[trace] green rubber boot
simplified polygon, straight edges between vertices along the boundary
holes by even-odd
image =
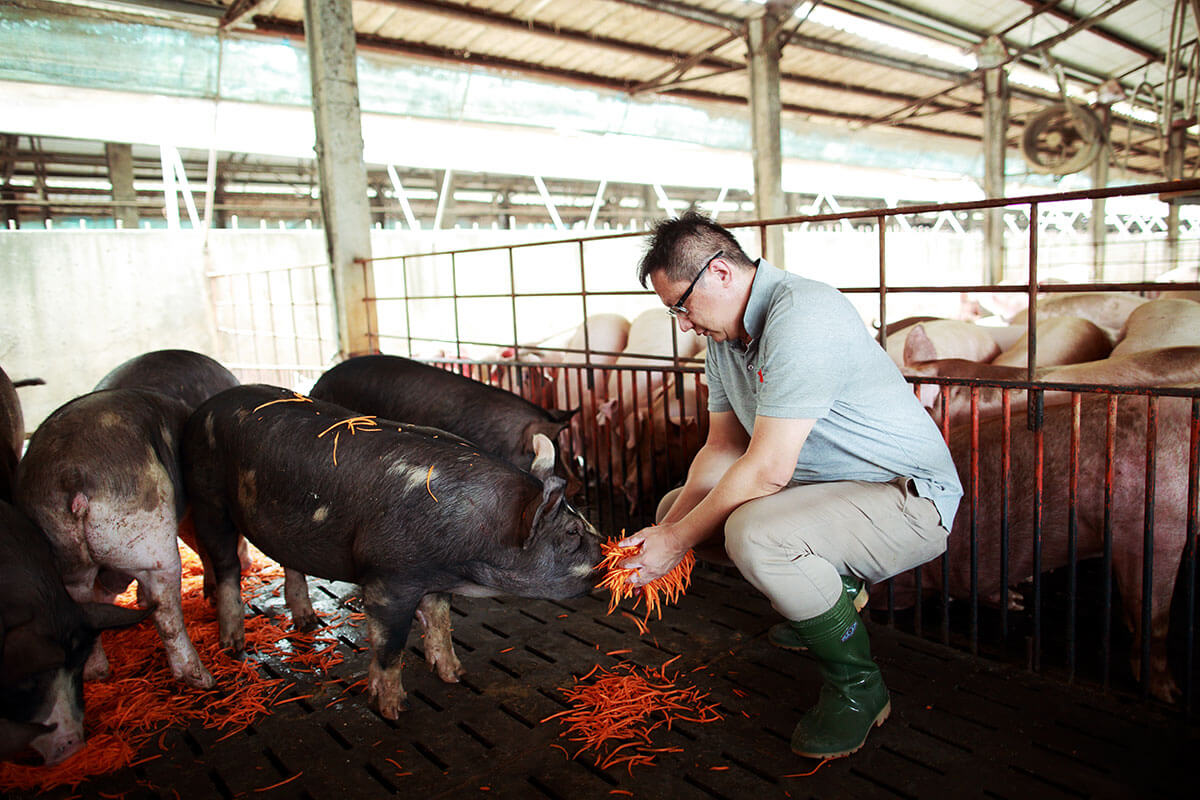
[[[785,621],[772,626],[768,633],[768,639],[772,645],[789,650],[802,651],[808,648],[801,640],[790,622]],[[865,608],[868,602],[869,594],[865,581],[850,575],[841,575],[841,579],[845,593],[852,599],[854,610],[860,612]]]
[[[833,609],[815,618],[790,623],[816,660],[824,682],[816,705],[807,711],[794,730],[791,743],[793,753],[812,758],[835,758],[851,754],[862,747],[872,727],[881,725],[890,713],[890,700],[879,669],[871,658],[866,630],[848,595],[841,595]]]

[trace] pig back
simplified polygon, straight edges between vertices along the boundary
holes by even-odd
[[[150,352],[131,358],[111,371],[97,383],[96,390],[123,388],[140,388],[158,392],[179,399],[192,410],[214,394],[237,385],[238,381],[232,373],[217,361],[201,353],[177,348]]]
[[[1141,351],[1171,347],[1200,346],[1200,303],[1186,299],[1167,298],[1148,301],[1132,311],[1120,333],[1120,340],[1111,352],[1115,356],[1127,355]]]
[[[225,391],[201,405],[188,423],[183,442],[186,485],[194,503],[226,509],[238,531],[283,566],[320,577],[361,583],[369,573],[437,570],[439,564],[478,557],[490,545],[518,545],[530,528],[542,485],[531,476],[461,440],[438,431],[376,417],[365,417],[335,404],[303,397],[276,387],[249,385]]]
[[[569,413],[548,411],[515,394],[442,369],[398,356],[368,355],[349,359],[333,367],[321,376],[310,393],[313,400],[323,400],[360,412],[400,422],[439,428],[474,442],[486,452],[499,457],[522,469],[528,470],[533,459],[530,443],[533,433],[540,432],[552,439],[564,428]]]
[[[1056,294],[1040,297],[1036,303],[1037,320],[1060,316],[1074,316],[1089,320],[1100,328],[1115,342],[1128,317],[1138,307],[1146,302],[1146,298],[1127,292],[1080,292]],[[1027,326],[1028,308],[1013,317],[1009,322],[1014,325]]]
[[[171,503],[177,516],[182,516],[186,504],[182,486],[178,445],[189,411],[182,401],[159,393],[137,389],[116,389],[93,392],[70,401],[49,415],[31,436],[25,457],[19,462],[16,497],[18,505],[47,531],[63,529],[72,504],[71,498],[79,492],[92,499],[101,497],[132,509],[151,509],[164,500]]]

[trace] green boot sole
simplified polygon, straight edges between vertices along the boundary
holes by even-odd
[[[772,645],[783,649],[795,651],[804,651],[808,648],[800,639],[788,620],[774,625],[769,629],[768,636],[769,641]],[[869,593],[866,582],[852,576],[842,575],[841,578],[845,593],[851,597],[855,611],[860,612],[868,605]]]
[[[797,727],[793,734],[791,749],[795,754],[805,757],[817,759],[830,759],[848,756],[862,748],[872,728],[881,726],[891,713],[890,698],[857,742],[848,744],[844,741],[836,743],[830,742],[823,742],[818,734],[806,728],[802,728],[803,720]]]

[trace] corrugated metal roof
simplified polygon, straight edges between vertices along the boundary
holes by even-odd
[[[1071,92],[1085,99],[1105,79],[1116,78],[1130,95],[1146,81],[1161,98],[1176,0],[1081,0],[1054,6],[1035,0],[834,0],[822,3],[780,3],[789,13],[782,25],[781,92],[784,113],[844,126],[884,126],[958,138],[982,138],[981,92],[971,50],[990,35],[1000,35],[1013,62],[1043,72],[1048,89],[1024,86],[1013,73],[1010,142],[1017,142],[1027,117],[1056,101],[1053,76],[1060,69]],[[359,0],[353,3],[355,25],[365,46],[408,56],[487,66],[636,93],[652,91],[686,100],[746,104],[748,93],[746,23],[765,9],[762,2],[735,0]],[[235,28],[295,36],[302,33],[303,4],[298,0],[243,1],[218,4],[244,15]],[[1118,108],[1113,134],[1124,168],[1152,176],[1161,170],[1154,123],[1135,123]],[[1185,41],[1195,42],[1196,23],[1184,2]],[[1180,107],[1177,114],[1188,117],[1193,110]],[[1149,108],[1145,86],[1140,105]]]
[[[1081,102],[1094,102],[1097,86],[1115,78],[1138,107],[1114,106],[1114,163],[1132,178],[1157,179],[1162,175],[1160,134],[1169,120],[1154,115],[1171,88],[1163,83],[1178,8],[1184,45],[1173,117],[1194,117],[1196,76],[1189,74],[1196,60],[1196,20],[1188,0],[1079,0],[1055,4],[1034,0],[831,0],[766,4],[785,11],[777,32],[782,45],[780,94],[785,118],[829,127],[832,132],[869,129],[884,136],[897,131],[961,144],[981,140],[983,131],[981,79],[974,56],[987,36],[1000,36],[1009,62],[1011,90],[1009,144],[1016,147],[1030,118],[1060,99],[1055,77]],[[496,69],[500,75],[522,75],[644,97],[656,94],[676,102],[747,106],[749,93],[747,23],[764,12],[764,3],[751,0],[354,0],[353,16],[361,47],[414,60]],[[71,3],[25,2],[64,11],[87,5],[91,14],[151,10],[156,18],[211,31],[221,23],[233,38],[250,32],[299,40],[303,37],[303,0],[75,0]],[[1190,136],[1184,174],[1192,174],[1200,164],[1200,150]],[[265,80],[250,72],[242,81]]]

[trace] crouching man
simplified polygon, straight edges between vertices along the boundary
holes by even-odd
[[[823,682],[818,703],[803,716],[792,735],[792,751],[815,759],[853,754],[890,712],[890,701],[858,612],[866,599],[865,585],[880,581],[941,555],[962,491],[951,456],[938,430],[884,350],[874,341],[850,303],[831,286],[782,271],[761,259],[751,261],[728,230],[692,211],[659,224],[638,269],[643,286],[648,281],[683,331],[693,330],[709,338],[706,367],[711,418],[707,439],[691,465],[684,486],[667,495],[658,508],[659,524],[624,539],[623,545],[644,544],[641,552],[621,564],[638,570],[636,583],[646,583],[670,571],[691,547],[702,557],[727,557],[787,620],[770,630],[773,645],[807,650],[817,659]]]

